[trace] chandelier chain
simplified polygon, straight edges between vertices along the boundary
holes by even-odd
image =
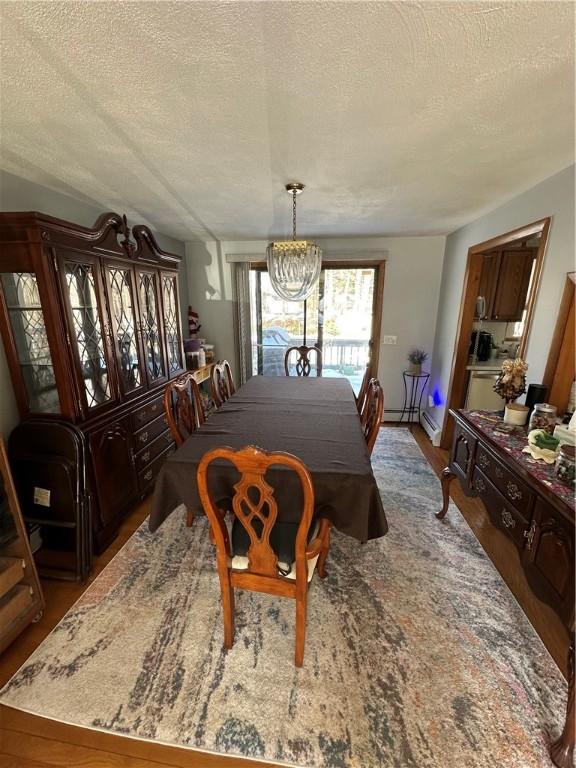
[[[293,205],[293,241],[296,241],[296,198],[297,192],[295,188],[293,191],[292,189]]]

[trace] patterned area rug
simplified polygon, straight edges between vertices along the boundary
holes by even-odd
[[[144,524],[2,691],[2,704],[68,723],[176,745],[299,766],[347,768],[541,768],[548,765],[546,731],[557,732],[563,718],[566,684],[537,636],[454,506],[444,524],[433,517],[440,504],[439,483],[407,429],[382,429],[372,460],[391,528],[387,537],[364,545],[335,533],[328,561],[330,575],[324,582],[315,577],[311,585],[304,668],[294,668],[294,605],[290,600],[237,591],[235,646],[229,653],[223,649],[222,617],[213,551],[204,520],[196,520],[191,530],[185,529],[184,514],[173,514],[153,536]]]

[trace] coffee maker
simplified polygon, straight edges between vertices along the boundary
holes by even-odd
[[[490,359],[493,342],[493,337],[491,333],[486,331],[479,331],[473,330],[471,336],[471,340],[469,350],[469,355],[472,356],[476,351],[477,360],[480,362],[484,362]]]

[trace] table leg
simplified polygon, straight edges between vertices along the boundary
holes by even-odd
[[[576,715],[575,708],[575,646],[574,636],[573,634],[568,654],[568,666],[569,684],[565,723],[561,736],[551,745],[550,754],[553,763],[560,768],[572,768],[576,733],[575,719]]]
[[[443,505],[440,511],[435,515],[439,519],[443,519],[447,512],[450,499],[449,492],[449,487],[452,481],[455,477],[455,475],[448,466],[442,471],[441,478],[441,484],[443,499]]]

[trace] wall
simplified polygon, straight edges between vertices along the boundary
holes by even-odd
[[[472,246],[548,216],[552,216],[552,221],[526,356],[529,367],[527,378],[528,383],[541,383],[567,272],[575,270],[574,213],[575,198],[574,181],[575,166],[572,166],[559,173],[453,233],[447,238],[434,348],[431,382],[439,404],[427,411],[437,425],[442,426],[451,370],[468,249]]]
[[[432,352],[445,244],[445,238],[441,236],[425,237],[392,237],[350,238],[315,240],[322,247],[325,259],[363,259],[385,257],[386,262],[381,335],[398,335],[398,344],[394,346],[381,344],[378,375],[384,387],[386,420],[397,420],[400,414],[389,413],[393,409],[401,409],[404,397],[402,372],[407,366],[406,356],[411,347],[418,346]],[[236,367],[232,273],[231,265],[226,262],[226,255],[243,254],[264,258],[267,241],[258,240],[229,242],[189,242],[186,246],[188,281],[188,294],[192,305],[199,313],[202,324],[201,335],[216,345],[216,356],[227,359]]]
[[[0,212],[19,211],[37,211],[73,222],[85,226],[93,226],[98,216],[110,208],[104,203],[100,205],[95,201],[83,200],[60,193],[5,172],[0,171]],[[3,346],[0,341],[0,433],[6,438],[19,419],[15,398]],[[159,246],[169,252],[184,256],[185,250],[183,242],[155,232]],[[185,259],[182,260],[179,272],[184,322],[187,284]],[[140,219],[128,223],[147,223]]]

